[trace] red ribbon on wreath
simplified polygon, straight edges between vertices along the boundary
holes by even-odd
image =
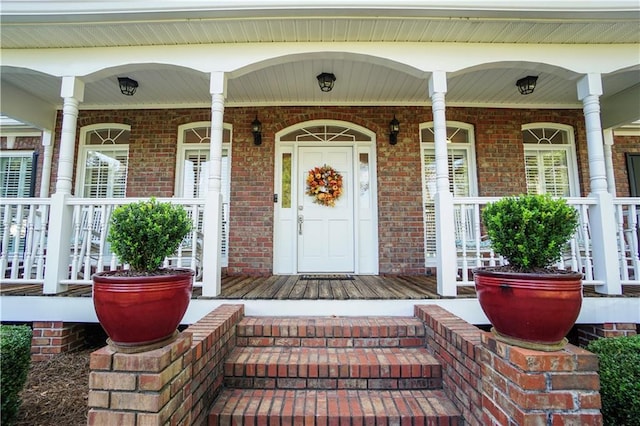
[[[336,202],[342,194],[343,179],[341,174],[331,167],[325,164],[321,167],[316,167],[310,170],[306,179],[307,187],[306,194],[314,197],[314,203],[320,204],[326,206],[334,207]]]

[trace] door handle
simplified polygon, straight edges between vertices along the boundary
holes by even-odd
[[[301,236],[303,234],[303,230],[304,216],[302,215],[298,215],[298,220],[297,218],[298,226],[298,234]]]

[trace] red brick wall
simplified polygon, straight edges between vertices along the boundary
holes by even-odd
[[[640,324],[628,323],[606,323],[602,324],[584,324],[576,325],[578,335],[579,345],[582,347],[586,347],[591,341],[603,338],[629,336],[635,336],[640,328]]]
[[[233,125],[230,225],[229,273],[270,274],[272,269],[273,201],[272,203],[275,133],[291,125],[313,119],[331,119],[352,122],[374,131],[377,136],[377,160],[379,216],[379,269],[381,273],[424,274],[421,177],[419,141],[419,123],[432,120],[431,107],[265,107],[261,108],[226,108],[224,121]],[[534,122],[550,122],[571,125],[575,130],[582,194],[588,193],[588,166],[582,110],[525,110],[501,109],[447,108],[447,120],[466,122],[474,125],[478,168],[479,192],[481,196],[517,194],[525,191],[523,150],[521,140],[521,125]],[[178,126],[190,122],[210,120],[210,109],[79,111],[78,127],[107,122],[131,124],[130,161],[127,195],[131,197],[148,196],[168,197],[174,195],[176,145]],[[263,144],[257,148],[254,144],[249,125],[257,114],[263,125]],[[398,144],[392,147],[388,142],[388,124],[395,113],[401,124]],[[55,148],[57,157],[59,146],[60,120],[59,116]],[[54,161],[52,187],[55,183],[57,166]]]
[[[521,125],[539,122],[548,122],[572,126],[574,130],[580,181],[588,183],[588,163],[586,155],[586,137],[582,110],[535,110],[456,108],[448,108],[446,112],[447,120],[463,122],[473,124],[475,128],[475,144],[478,174],[479,196],[492,196],[515,195],[526,192],[526,187]],[[582,193],[587,194],[588,190],[582,187]]]
[[[32,361],[43,361],[49,359],[55,355],[83,348],[86,335],[85,324],[77,323],[65,323],[61,321],[35,321],[32,326],[33,332],[31,348],[31,357]]]

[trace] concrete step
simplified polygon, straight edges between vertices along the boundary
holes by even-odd
[[[225,386],[241,388],[318,389],[437,389],[442,387],[442,368],[433,356],[424,348],[359,348],[259,347],[236,347],[224,364]]]
[[[423,323],[415,317],[245,317],[237,326],[237,345],[242,346],[335,347],[419,347],[425,345],[425,329]]]
[[[225,389],[216,401],[209,415],[209,426],[246,425],[335,425],[341,424],[354,425],[426,425],[453,426],[462,425],[462,415],[440,390],[382,390],[378,391],[360,390],[294,390],[272,389]]]

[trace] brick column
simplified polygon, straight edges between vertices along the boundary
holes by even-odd
[[[206,424],[209,408],[223,385],[224,361],[235,345],[235,327],[244,314],[244,305],[222,305],[181,333],[176,341],[160,349],[134,354],[116,353],[108,346],[91,353],[88,404],[89,408],[88,425],[199,425]]]
[[[189,424],[190,420],[184,416],[190,414],[191,404],[191,393],[189,387],[184,385],[191,381],[191,371],[190,360],[182,358],[191,358],[191,334],[182,333],[174,343],[157,350],[136,354],[117,354],[110,347],[105,347],[91,354],[90,364],[91,370],[89,381],[90,392],[88,404],[91,408],[89,412],[88,425],[124,424],[134,425],[139,424],[159,425],[167,422]]]
[[[629,336],[633,336],[637,334],[637,325],[633,323],[606,323],[602,324],[584,324],[577,326],[578,332],[579,345],[582,347],[586,347],[591,341],[601,338]]]
[[[602,425],[601,404],[599,391],[598,360],[596,355],[572,345],[567,345],[562,351],[552,352],[542,352],[515,347],[498,341],[489,333],[482,333],[482,345],[485,350],[482,352],[483,402],[484,425],[554,425],[559,424]]]
[[[37,321],[32,323],[33,334],[31,348],[31,359],[35,362],[48,360],[54,355],[70,351],[81,348],[84,344],[86,334],[84,324],[72,323],[65,323],[61,321]]]
[[[436,305],[416,305],[414,314],[425,322],[427,341],[427,347],[442,364],[444,390],[463,414],[466,424],[474,426],[513,425],[602,425],[597,355],[569,344],[563,351],[551,352],[541,352],[516,347],[497,341],[492,334],[483,331]]]

